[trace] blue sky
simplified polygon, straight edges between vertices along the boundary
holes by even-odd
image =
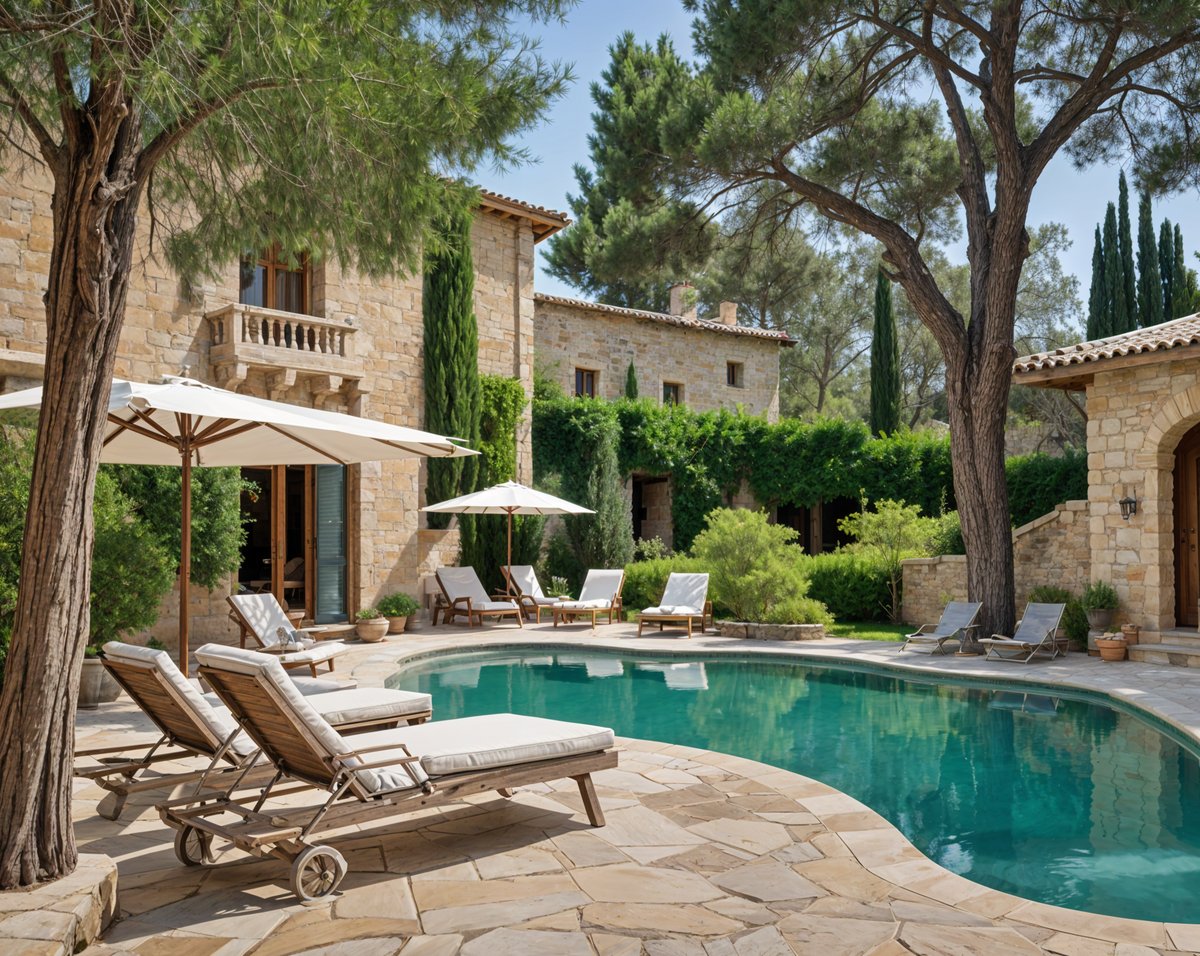
[[[566,211],[566,195],[576,190],[571,166],[588,161],[587,137],[591,130],[589,84],[598,79],[608,62],[608,47],[623,30],[632,30],[640,41],[652,41],[665,32],[671,35],[680,54],[692,56],[690,17],[677,0],[585,0],[569,14],[565,25],[538,25],[532,32],[542,38],[542,53],[549,59],[572,63],[576,78],[567,94],[555,103],[541,125],[521,138],[537,162],[503,174],[482,170],[480,180],[485,187],[530,202]],[[1094,167],[1079,172],[1062,156],[1049,167],[1034,195],[1029,224],[1057,221],[1066,225],[1074,244],[1063,259],[1065,269],[1080,277],[1082,295],[1086,300],[1094,227],[1102,219],[1107,201],[1115,199],[1119,167]],[[1182,226],[1191,266],[1200,266],[1189,253],[1200,246],[1200,199],[1194,192],[1155,200],[1155,223],[1166,216]],[[536,290],[561,295],[579,294],[545,273],[541,258],[548,244],[541,243]],[[961,259],[964,254],[952,250],[951,255]]]

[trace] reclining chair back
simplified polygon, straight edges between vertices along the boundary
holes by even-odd
[[[227,600],[242,624],[254,636],[261,646],[266,647],[280,643],[279,629],[284,628],[286,633],[290,633],[295,629],[274,594],[268,593],[228,595]]]
[[[692,607],[697,609],[697,613],[702,613],[706,602],[709,579],[709,573],[694,573],[670,572],[660,606],[665,607]]]

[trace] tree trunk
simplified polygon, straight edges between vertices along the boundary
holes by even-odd
[[[141,139],[135,112],[111,88],[93,93],[95,122],[81,122],[54,163],[53,244],[46,301],[47,331],[44,384],[13,631],[0,703],[0,821],[0,890],[60,878],[75,869],[77,855],[72,829],[71,804],[75,714],[82,661],[89,631],[93,492],[129,278],[140,186],[134,179],[134,162]]]

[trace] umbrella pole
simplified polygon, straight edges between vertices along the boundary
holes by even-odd
[[[507,513],[507,566],[511,569],[512,547],[512,530],[513,512],[510,508]],[[506,574],[506,586],[508,595],[512,595],[512,587],[511,574]]]
[[[184,416],[183,438],[180,445],[182,454],[182,493],[181,526],[179,634],[179,665],[184,677],[188,676],[189,668],[189,601],[191,553],[191,455],[190,416]]]

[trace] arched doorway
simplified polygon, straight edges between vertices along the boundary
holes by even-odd
[[[1174,504],[1175,526],[1174,530],[1176,586],[1176,624],[1180,627],[1195,627],[1200,625],[1198,606],[1200,599],[1200,500],[1200,424],[1189,430],[1180,440],[1175,453],[1174,482]]]

